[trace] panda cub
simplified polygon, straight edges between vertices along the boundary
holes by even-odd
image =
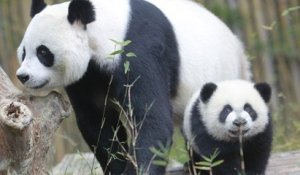
[[[186,108],[184,118],[183,130],[187,145],[191,146],[192,159],[191,163],[203,161],[202,156],[210,156],[216,149],[220,150],[216,160],[225,160],[222,164],[213,168],[213,174],[218,175],[234,175],[241,171],[241,160],[239,150],[239,133],[242,133],[243,141],[243,146],[245,169],[247,175],[264,174],[270,153],[271,149],[272,135],[272,123],[267,105],[271,96],[271,87],[266,83],[258,83],[254,84],[243,80],[231,80],[218,83],[208,83],[203,86],[200,92],[199,91],[194,94]],[[209,172],[202,171],[201,174]]]

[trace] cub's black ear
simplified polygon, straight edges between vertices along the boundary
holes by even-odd
[[[203,103],[207,103],[210,98],[214,92],[217,88],[217,85],[213,83],[209,83],[205,84],[202,88],[202,89],[200,93],[200,97],[203,102]]]
[[[31,9],[30,16],[33,18],[36,14],[40,12],[47,6],[45,2],[43,1],[45,0],[32,0]]]
[[[94,7],[90,1],[88,0],[72,0],[70,3],[68,11],[68,15],[67,17],[70,24],[72,24],[76,21],[78,21],[82,23],[85,27],[88,23],[95,21],[95,14]]]
[[[254,86],[255,88],[259,93],[265,102],[268,103],[270,101],[271,95],[271,88],[269,84],[265,83],[256,83]]]

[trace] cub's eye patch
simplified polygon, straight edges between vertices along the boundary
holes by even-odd
[[[23,49],[22,58],[22,62],[23,62],[26,56],[26,51],[24,46]]]
[[[47,67],[51,67],[54,63],[54,56],[50,50],[45,46],[44,45],[40,45],[36,50],[36,54],[39,60],[43,65]]]
[[[253,121],[255,121],[257,117],[257,114],[250,104],[246,103],[244,106],[244,111],[245,111],[249,114]]]
[[[227,117],[233,110],[233,109],[228,103],[227,106],[226,104],[220,113],[219,116],[219,120],[221,123],[225,123],[225,121]]]

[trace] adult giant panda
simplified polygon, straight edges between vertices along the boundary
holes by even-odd
[[[266,83],[251,83],[247,81],[237,80],[230,80],[217,83],[208,83],[203,86],[202,89],[194,94],[186,108],[183,125],[183,129],[187,144],[191,151],[191,157],[190,168],[194,164],[201,161],[205,161],[202,156],[210,157],[217,149],[220,152],[216,159],[225,161],[220,165],[212,169],[214,175],[232,175],[241,173],[241,162],[239,136],[241,135],[243,139],[243,147],[245,167],[245,171],[247,175],[264,175],[271,149],[272,137],[272,124],[267,105],[271,96],[271,87]],[[209,174],[209,171],[202,171],[201,174]]]
[[[119,174],[125,171],[129,175],[136,173],[134,165],[121,154],[125,149],[135,156],[139,170],[143,170],[156,175],[164,173],[166,167],[156,165],[151,163],[155,156],[148,148],[159,145],[170,146],[172,135],[172,115],[182,115],[187,101],[194,91],[205,82],[241,78],[249,79],[249,66],[240,43],[228,28],[216,17],[204,8],[194,2],[186,0],[89,0],[76,0],[54,5],[46,5],[43,0],[33,0],[31,11],[32,19],[18,49],[18,55],[21,65],[17,72],[17,76],[25,87],[34,90],[47,90],[59,87],[65,87],[76,114],[78,126],[86,142],[95,153],[98,160],[106,173]],[[132,105],[134,120],[137,124],[141,124],[134,149],[126,144],[128,133],[123,125],[119,126],[119,119],[120,107],[112,99],[119,102],[125,112]],[[125,47],[110,40],[122,41],[131,40],[130,44]],[[135,82],[130,91],[130,99],[127,95],[128,84]],[[136,54],[137,58],[127,58],[129,51]],[[120,53],[111,60],[110,52]],[[126,73],[124,65],[131,70]],[[115,133],[118,139],[114,138]]]

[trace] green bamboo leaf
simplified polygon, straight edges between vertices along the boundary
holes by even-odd
[[[130,52],[126,54],[126,57],[130,57],[128,58],[133,57],[137,57],[135,53],[131,52]]]
[[[124,53],[124,50],[117,50],[111,53],[110,54],[111,56],[120,54]]]
[[[124,46],[126,46],[130,44],[132,42],[129,40],[123,41],[119,41],[112,39],[110,39],[111,41],[117,45]]]
[[[150,151],[156,155],[157,156],[163,158],[165,157],[165,154],[161,151],[155,148],[156,147],[152,147],[151,146]]]
[[[210,159],[213,161],[219,154],[220,153],[218,149],[215,149],[214,153],[211,155]]]
[[[202,161],[194,163],[197,165],[205,166],[209,166],[208,167],[212,164],[210,162]]]
[[[294,6],[296,7],[292,7],[287,9],[283,11],[281,15],[284,16],[288,15],[290,12],[300,9],[300,6]]]
[[[123,41],[119,41],[112,39],[110,39],[111,41],[117,45],[123,46],[124,47],[128,45],[133,41],[129,40]]]
[[[199,166],[195,166],[196,169],[201,170],[210,171],[212,169],[209,167]]]
[[[162,166],[166,166],[167,165],[167,161],[163,160],[154,160],[153,163],[155,165]]]
[[[124,47],[128,45],[132,42],[131,40],[127,40],[123,42],[120,44]]]
[[[220,160],[215,162],[210,166],[213,167],[217,166],[223,163],[224,161],[225,160]]]
[[[266,25],[262,25],[262,28],[266,30],[273,30],[274,26],[275,27],[277,23],[278,22],[274,21],[268,26]]]
[[[203,155],[201,156],[205,161],[210,162],[211,162],[213,161],[209,158]]]
[[[126,75],[130,70],[130,62],[129,61],[125,61],[124,66],[124,70]]]
[[[112,39],[110,39],[111,41],[117,45],[122,45],[123,41],[119,41]]]

